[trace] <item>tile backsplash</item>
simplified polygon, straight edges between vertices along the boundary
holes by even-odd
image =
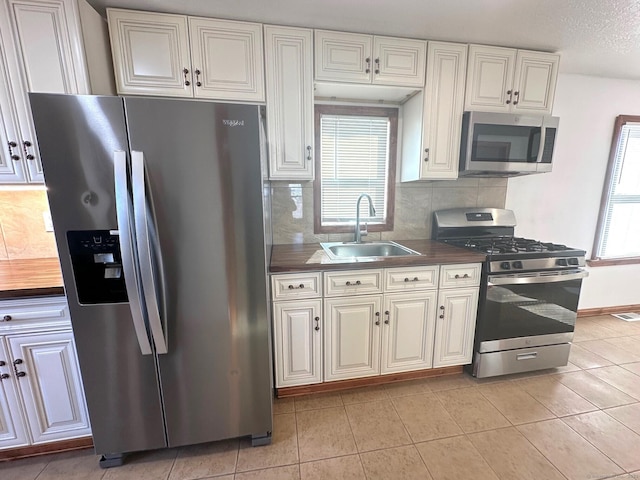
[[[53,257],[57,257],[57,250],[55,242],[54,233],[46,231],[43,212],[49,212],[46,190],[26,190],[24,191],[0,191],[0,259],[5,260]]]
[[[400,183],[396,184],[395,199],[395,218],[393,231],[369,234],[368,240],[398,240],[431,238],[432,213],[437,210],[460,207],[489,207],[504,208],[507,188],[507,178],[463,178],[453,181],[439,181]],[[273,244],[306,243],[349,240],[353,238],[353,234],[315,234],[313,227],[313,182],[297,183],[272,181],[272,214]]]

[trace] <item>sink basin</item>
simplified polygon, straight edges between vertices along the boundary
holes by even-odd
[[[321,243],[321,245],[330,258],[335,259],[386,257],[405,256],[420,255],[419,253],[394,242],[389,241],[385,242],[368,242],[359,244],[346,242],[335,242]]]

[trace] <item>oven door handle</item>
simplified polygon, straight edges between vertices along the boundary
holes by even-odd
[[[538,274],[535,276],[525,274],[523,275],[495,276],[488,276],[488,286],[500,285],[519,284],[546,283],[561,282],[585,278],[590,274],[585,270],[580,270],[578,271],[571,271],[571,273],[564,273],[558,272],[554,275],[542,274],[544,275]]]

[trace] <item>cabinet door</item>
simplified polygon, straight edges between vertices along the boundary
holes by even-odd
[[[380,371],[380,365],[381,311],[382,295],[364,296],[324,299],[325,328],[324,343],[325,366],[324,371],[325,381],[354,378],[379,375]]]
[[[74,438],[91,434],[86,408],[83,388],[79,372],[72,332],[70,330],[58,332],[7,336],[8,345],[14,362],[18,362],[17,370],[25,374],[18,379],[18,385],[25,408],[33,443],[42,443],[60,439]]]
[[[321,81],[331,81],[357,83],[371,83],[372,75],[372,37],[367,35],[329,31],[315,30],[315,79]]]
[[[467,45],[433,42],[429,42],[427,62],[427,74],[424,101],[423,126],[423,147],[424,157],[420,163],[420,179],[455,179],[458,175],[460,145],[467,59]]]
[[[265,26],[265,54],[267,122],[269,145],[269,179],[281,180],[312,180],[314,175],[313,159],[314,147],[313,86],[312,41],[312,30],[307,29]]]
[[[537,52],[518,50],[515,71],[513,112],[529,112],[541,114],[551,114],[555,92],[559,63],[559,55]]]
[[[472,362],[473,346],[478,299],[478,288],[440,290],[439,294],[435,334],[433,367],[439,367],[468,364]]]
[[[187,22],[186,16],[112,9],[107,9],[107,13],[117,92],[121,94],[138,94],[189,97],[193,96],[192,78]]]
[[[430,368],[432,363],[436,305],[437,295],[435,291],[406,294],[385,295],[384,304],[381,361],[381,373],[384,374]]]
[[[89,94],[89,84],[84,55],[77,3],[72,0],[8,0],[2,7],[5,11],[0,14],[0,26],[7,50],[8,64],[20,133],[18,145],[22,152],[28,182],[43,182],[42,170],[27,92],[82,94]]]
[[[415,87],[422,88],[425,83],[425,69],[427,41],[389,37],[375,36],[373,43],[373,62],[371,67],[373,71],[373,84]]]
[[[275,354],[276,388],[317,383],[322,382],[322,338],[323,332],[321,312],[321,299],[286,302],[274,302],[275,339]]]
[[[507,48],[473,45],[469,47],[469,59],[466,85],[465,110],[469,111],[474,110],[500,112],[509,112],[513,100],[512,87],[516,50]]]
[[[189,17],[189,26],[196,97],[246,101],[264,101],[263,56],[262,25],[260,24],[194,17]]]
[[[19,403],[14,374],[10,358],[2,337],[0,337],[0,449],[22,446],[29,444],[28,436]]]

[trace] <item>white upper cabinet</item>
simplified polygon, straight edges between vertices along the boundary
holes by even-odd
[[[187,17],[183,16],[154,13],[107,9],[117,91],[121,94],[148,94],[189,97],[193,96],[191,81],[191,65],[189,49]]]
[[[121,94],[145,94],[184,97],[193,97],[245,101],[264,101],[262,24],[115,9],[107,9],[117,90]]]
[[[331,31],[315,30],[315,80],[320,81],[376,84],[381,85],[404,86],[422,88],[424,84],[426,49],[426,41],[400,38],[375,36]]]
[[[0,183],[22,183],[26,182],[41,183],[43,179],[42,170],[28,96],[28,92],[87,94],[90,90],[77,3],[73,0],[5,0],[0,5],[0,33],[1,37],[0,56],[0,73],[3,85],[0,89],[0,107],[4,126],[0,125],[3,152],[0,158]],[[9,154],[5,138],[17,144]],[[13,156],[11,167],[7,161]]]
[[[469,62],[467,76],[467,86],[465,102],[465,110],[551,114],[559,64],[559,55],[547,53],[477,45],[470,45],[469,50]]]
[[[260,102],[264,101],[262,24],[193,17],[189,17],[192,64],[196,97],[229,100],[253,101]]]
[[[313,31],[308,29],[268,26],[264,26],[266,86],[267,120],[269,144],[269,178],[276,180],[312,180],[314,176],[314,161],[313,62]]]

